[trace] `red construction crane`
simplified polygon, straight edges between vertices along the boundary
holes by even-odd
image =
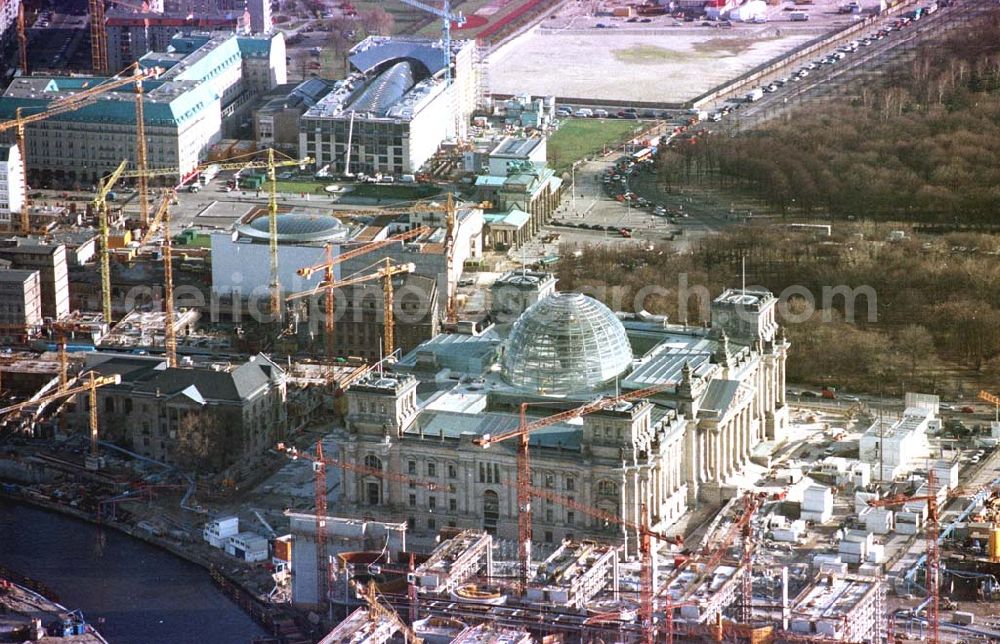
[[[910,502],[926,502],[928,506],[928,518],[925,532],[926,542],[926,583],[927,591],[931,600],[930,609],[930,624],[931,632],[928,641],[932,644],[940,644],[940,618],[939,614],[940,594],[939,586],[940,582],[940,558],[938,544],[939,522],[938,497],[936,493],[934,472],[930,469],[927,480],[927,494],[918,496],[896,495],[882,499],[867,501],[868,505],[872,507],[885,507],[899,505]],[[959,489],[948,491],[946,498],[957,496],[963,492]]]
[[[279,443],[277,449],[291,455],[293,461],[301,458],[312,462],[314,473],[316,516],[317,514],[316,549],[318,596],[322,604],[331,584],[333,571],[328,562],[326,544],[327,488],[326,467],[329,465],[350,471],[425,488],[431,490],[449,490],[450,486],[410,477],[381,469],[369,467],[336,459],[326,458],[323,453],[322,442],[318,441],[315,448],[315,457],[307,452],[300,452],[297,448]],[[326,574],[321,573],[325,570]]]
[[[472,442],[484,448],[514,438],[519,438],[519,446],[517,452],[517,474],[518,524],[520,571],[522,584],[526,584],[530,565],[532,533],[531,496],[529,492],[531,485],[531,474],[529,444],[529,437],[532,432],[561,422],[570,420],[613,407],[623,402],[628,402],[653,395],[675,386],[675,382],[667,382],[619,396],[599,399],[572,409],[533,421],[529,423],[526,418],[526,409],[533,403],[523,403],[520,407],[520,423],[517,428],[495,435],[486,434]]]
[[[533,496],[545,499],[590,516],[631,529],[639,534],[640,579],[639,590],[639,623],[644,643],[653,644],[655,637],[653,622],[653,602],[654,592],[652,539],[673,543],[677,543],[676,539],[650,529],[648,511],[644,503],[641,509],[642,524],[637,525],[621,517],[592,506],[581,504],[572,499],[544,489],[529,486],[525,489],[518,484],[518,492],[520,497],[523,488],[529,498]],[[678,605],[668,606],[668,640],[672,643],[672,609]],[[522,577],[522,584],[526,585],[527,580]]]

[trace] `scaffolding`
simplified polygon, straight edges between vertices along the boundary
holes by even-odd
[[[438,546],[427,561],[408,574],[408,583],[414,585],[421,590],[439,593],[449,593],[484,569],[487,580],[493,577],[492,537],[489,533],[472,530],[466,530]]]

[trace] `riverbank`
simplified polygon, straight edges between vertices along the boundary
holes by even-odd
[[[24,640],[44,643],[57,641],[73,644],[108,644],[107,640],[91,625],[85,622],[82,614],[77,611],[72,612],[53,599],[17,583],[9,571],[0,571],[0,632],[13,635],[15,639],[24,637]],[[52,624],[60,624],[61,631],[48,634],[47,627]]]
[[[270,640],[277,643],[310,641],[301,636],[301,632],[293,616],[261,600],[249,589],[243,586],[238,578],[218,564],[204,557],[185,544],[177,543],[151,533],[141,528],[120,522],[100,522],[88,513],[55,501],[12,491],[9,485],[6,489],[0,488],[0,497],[11,502],[79,520],[102,528],[111,527],[116,531],[183,561],[194,565],[208,573],[211,583],[221,590],[223,595],[238,606],[241,610],[270,635]],[[19,486],[13,490],[22,490]]]

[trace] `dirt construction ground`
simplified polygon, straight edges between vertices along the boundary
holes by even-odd
[[[758,24],[731,23],[733,27],[703,26],[704,19],[686,23],[670,16],[655,16],[647,23],[594,14],[594,3],[570,1],[555,15],[513,43],[504,47],[490,58],[490,83],[493,93],[547,95],[575,98],[654,102],[679,102],[688,100],[720,84],[851,21],[852,16],[837,13],[840,0],[816,0],[810,4],[796,7],[791,1],[767,7],[767,23]],[[810,16],[808,22],[791,22],[790,9],[805,10]],[[866,13],[875,8],[871,0],[861,2]]]

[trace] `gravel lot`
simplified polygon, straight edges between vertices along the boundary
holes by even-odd
[[[557,19],[546,21],[512,46],[506,47],[490,60],[490,82],[492,92],[507,94],[525,93],[566,97],[664,102],[677,102],[690,99],[721,83],[850,21],[851,17],[837,13],[838,0],[820,0],[811,5],[800,7],[811,15],[809,22],[790,22],[788,9],[795,6],[790,2],[768,8],[768,22],[764,24],[733,24],[732,28],[702,26],[702,21],[685,23],[668,16],[653,17],[650,23],[629,23],[624,19],[589,15],[590,3],[568,3]],[[599,22],[610,28],[595,28]]]

